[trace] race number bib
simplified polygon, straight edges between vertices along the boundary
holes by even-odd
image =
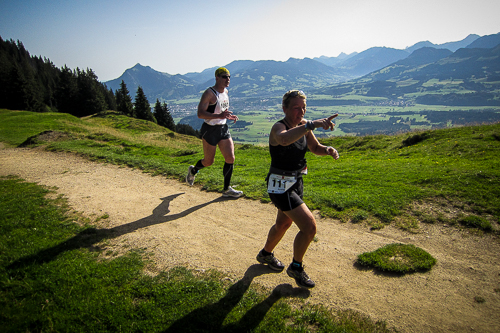
[[[276,174],[270,174],[268,183],[268,187],[267,191],[268,193],[277,194],[283,194],[297,182],[296,178],[292,176],[284,176]]]

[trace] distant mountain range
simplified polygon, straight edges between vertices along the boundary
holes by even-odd
[[[297,59],[291,58],[284,62],[269,60],[263,61],[238,60],[225,65],[231,72],[231,81],[230,92],[232,98],[267,97],[279,96],[286,90],[298,88],[319,93],[335,95],[358,93],[391,98],[397,98],[413,90],[431,94],[436,87],[428,83],[431,79],[444,80],[460,80],[466,84],[466,92],[476,93],[481,92],[490,93],[499,87],[493,83],[500,80],[500,33],[486,36],[470,35],[460,41],[436,45],[427,41],[418,43],[403,50],[384,47],[374,47],[359,53],[347,54],[343,53],[337,57],[326,57]],[[213,73],[216,67],[207,69],[199,73],[193,73],[173,75],[156,71],[150,67],[139,64],[127,70],[119,78],[105,82],[108,88],[116,90],[123,79],[133,98],[138,86],[142,87],[149,101],[153,103],[158,99],[162,101],[172,101],[190,98],[199,98],[201,92],[214,83]],[[491,99],[499,99],[495,94]]]
[[[414,103],[432,105],[471,106],[500,106],[500,43],[493,48],[461,48],[455,52],[445,49],[437,49],[429,47],[424,47],[416,50],[409,56],[390,65],[361,77],[339,84],[314,90],[314,93],[339,97],[353,96],[384,97],[390,100],[405,99]]]

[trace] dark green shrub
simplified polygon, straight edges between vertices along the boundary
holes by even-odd
[[[477,228],[488,232],[493,230],[491,223],[487,220],[478,216],[474,215],[470,215],[462,218],[459,221],[459,223],[467,227],[473,228]]]

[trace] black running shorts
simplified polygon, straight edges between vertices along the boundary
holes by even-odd
[[[302,177],[299,177],[294,185],[283,194],[273,194],[269,193],[269,196],[274,205],[279,209],[283,211],[289,211],[299,206],[304,203],[303,198],[303,181]]]
[[[217,146],[219,141],[231,138],[227,124],[221,125],[209,125],[204,122],[202,126],[200,132],[202,140],[203,138],[208,143],[213,146]]]

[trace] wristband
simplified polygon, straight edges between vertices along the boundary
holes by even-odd
[[[315,127],[312,121],[311,122],[310,120],[306,122],[305,127],[307,130],[311,130],[311,131],[315,129]]]

